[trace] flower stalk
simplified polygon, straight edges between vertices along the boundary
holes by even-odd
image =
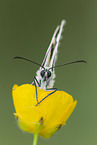
[[[34,134],[33,143],[32,145],[37,145],[38,139],[39,134],[37,133],[38,134]]]

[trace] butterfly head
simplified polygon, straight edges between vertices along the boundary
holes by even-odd
[[[44,67],[39,67],[41,68],[37,71],[36,75],[37,73],[37,78],[39,82],[41,85],[40,89],[41,88],[43,88],[45,90],[48,88],[52,88],[53,86],[55,76],[54,69],[50,69],[49,67],[42,68]]]

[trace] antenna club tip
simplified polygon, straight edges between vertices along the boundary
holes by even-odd
[[[87,64],[89,62],[85,61],[83,62]]]
[[[88,62],[84,60],[80,60],[84,63],[88,63]]]
[[[20,58],[21,57],[15,56],[11,58],[14,59]]]
[[[14,57],[11,58],[14,59],[15,59],[15,55]]]

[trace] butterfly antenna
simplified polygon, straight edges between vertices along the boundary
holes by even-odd
[[[12,58],[15,59],[20,59],[25,60],[32,63],[37,65],[43,68],[45,68],[38,63],[34,61],[28,59],[24,57],[16,56]]]
[[[63,67],[61,66],[69,65],[75,63],[88,63],[84,60],[77,60],[79,61],[74,61],[66,63],[60,65],[56,65],[56,66],[50,68],[50,69],[58,67]]]

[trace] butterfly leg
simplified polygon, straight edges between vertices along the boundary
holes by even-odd
[[[53,88],[51,88],[55,90],[49,94],[42,99],[42,100],[38,102],[36,106],[38,105],[49,96],[56,92],[58,90]],[[51,90],[51,89],[50,88],[50,90]]]
[[[57,91],[59,89],[55,88],[51,88],[49,89],[45,89],[48,91],[56,90]]]
[[[36,86],[40,87],[41,85],[38,81],[36,77],[34,75],[33,79],[35,80],[31,83],[32,86],[35,82]]]
[[[38,82],[35,76],[33,78],[35,86],[36,96],[36,100],[38,105],[38,100],[37,91],[37,87],[36,82]]]
[[[39,88],[40,86],[40,85],[36,77],[34,76],[33,78],[35,86],[36,95],[36,99],[37,103],[36,106],[37,106],[45,99],[49,96],[56,92],[57,90],[57,88],[52,88],[46,90],[48,91],[50,91],[55,90],[49,94],[42,99],[42,100],[38,102],[38,98],[37,89],[37,85],[36,85],[37,83]]]

